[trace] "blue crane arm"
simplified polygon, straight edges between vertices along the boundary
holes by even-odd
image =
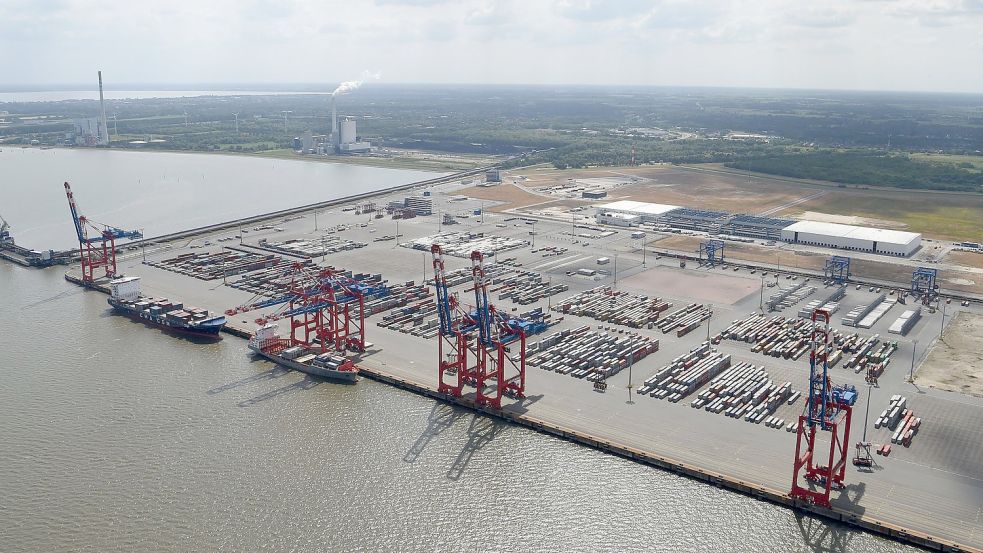
[[[71,213],[78,237],[80,243],[85,242],[86,239],[82,223],[77,208],[72,191],[68,182],[64,182],[64,186],[69,203]]]

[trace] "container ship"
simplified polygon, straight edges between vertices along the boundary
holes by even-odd
[[[324,353],[299,345],[293,345],[289,339],[281,338],[277,335],[278,324],[269,323],[257,329],[247,345],[251,351],[280,365],[308,374],[334,380],[353,383],[357,381],[358,369],[350,359],[340,355],[329,353]]]
[[[139,277],[124,277],[110,281],[110,297],[107,302],[117,311],[134,319],[183,334],[207,338],[219,339],[221,330],[227,322],[225,316],[212,316],[207,310],[184,306],[181,302],[172,301],[162,298],[154,298],[146,297],[141,294]]]

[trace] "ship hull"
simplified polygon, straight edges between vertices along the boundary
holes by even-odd
[[[116,313],[126,316],[133,320],[141,322],[153,326],[185,335],[216,340],[221,339],[220,333],[225,324],[215,324],[195,326],[191,326],[184,324],[175,324],[167,320],[165,316],[155,316],[145,312],[141,312],[110,301],[110,304]]]
[[[311,375],[342,382],[351,383],[357,382],[357,371],[339,371],[327,368],[304,364],[272,353],[265,352],[258,348],[249,348],[252,352],[282,366]]]

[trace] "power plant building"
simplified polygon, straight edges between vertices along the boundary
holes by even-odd
[[[103,144],[103,138],[105,131],[101,127],[100,117],[73,119],[73,141],[75,145],[82,146],[95,146]]]
[[[781,239],[787,242],[898,256],[902,257],[910,255],[920,247],[921,234],[909,232],[812,221],[798,221],[781,230]]]

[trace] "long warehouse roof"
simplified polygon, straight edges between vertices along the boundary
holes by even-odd
[[[785,231],[815,234],[836,237],[873,241],[895,244],[908,244],[920,238],[921,234],[910,232],[875,228],[814,221],[800,221],[782,229]]]
[[[626,200],[622,200],[600,205],[597,208],[601,210],[620,211],[651,215],[659,215],[679,208],[679,206]]]

